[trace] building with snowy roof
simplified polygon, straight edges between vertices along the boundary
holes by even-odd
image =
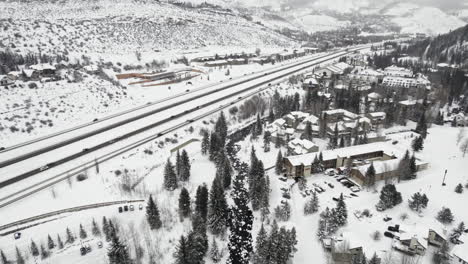
[[[315,152],[318,152],[319,148],[315,143],[306,139],[301,139],[297,138],[288,142],[288,152],[292,154],[293,155],[298,155]]]
[[[403,67],[399,67],[395,65],[393,65],[384,69],[384,74],[385,76],[402,77],[412,77],[413,75],[413,71],[405,68]]]
[[[468,241],[467,243],[463,243],[455,245],[451,251],[450,253],[451,257],[451,263],[456,264],[454,263],[461,264],[468,264]]]

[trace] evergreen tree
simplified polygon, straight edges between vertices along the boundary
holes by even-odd
[[[319,206],[319,202],[318,197],[316,191],[312,192],[312,196],[306,203],[304,207],[304,214],[307,215],[312,214],[318,211]]]
[[[304,138],[311,141],[313,138],[312,131],[312,127],[311,122],[307,122],[304,130]]]
[[[180,180],[180,173],[182,165],[181,162],[181,158],[179,148],[176,153],[176,158],[175,169],[177,177],[179,177]]]
[[[31,244],[30,248],[31,250],[31,254],[36,257],[37,256],[39,256],[39,250],[35,242],[31,240]]]
[[[275,208],[275,216],[278,220],[283,221],[288,221],[291,215],[291,209],[290,205],[287,201],[283,203]]]
[[[222,184],[219,179],[215,178],[212,185],[210,192],[207,221],[208,219],[208,225],[211,231],[215,235],[221,235],[225,232],[227,224],[227,212],[228,208]]]
[[[221,261],[222,255],[219,249],[216,241],[214,237],[213,238],[211,245],[210,254],[210,259],[215,263],[217,263]]]
[[[229,221],[230,232],[228,245],[229,253],[228,263],[233,264],[248,264],[250,259],[250,255],[253,249],[252,242],[252,236],[251,232],[253,223],[253,214],[248,205],[248,194],[244,184],[244,177],[240,174],[236,176],[233,185],[233,190],[231,194],[235,205],[231,206]]]
[[[188,242],[186,238],[182,235],[176,248],[176,251],[174,252],[175,264],[190,264],[192,263],[192,259],[190,255]]]
[[[418,136],[420,137],[417,137],[413,140],[412,145],[412,149],[416,152],[417,152],[423,149],[423,146],[424,140],[422,136]]]
[[[171,162],[169,158],[165,166],[164,177],[164,188],[167,190],[172,191],[176,189],[178,184],[177,181],[177,176],[174,170],[174,167]]]
[[[203,220],[205,221],[207,220],[208,204],[208,191],[207,187],[205,184],[198,186],[196,194],[195,203],[195,212],[200,215]]]
[[[227,133],[227,123],[223,112],[222,111],[215,125],[215,130],[216,132],[219,136],[221,144],[220,147],[224,147],[226,141]]]
[[[108,259],[110,264],[130,264],[133,262],[132,261],[129,255],[128,250],[125,244],[121,242],[116,232],[112,231],[111,234],[111,241],[110,246],[107,253]]]
[[[259,264],[268,264],[269,254],[270,256],[269,247],[268,235],[265,229],[263,224],[262,224],[256,239],[254,259],[254,263]]]
[[[408,201],[409,207],[413,210],[420,212],[421,210],[422,209],[427,207],[428,199],[426,195],[418,192],[414,194],[413,195]]]
[[[422,113],[420,118],[418,122],[415,130],[420,134],[423,139],[425,139],[427,135],[427,125],[425,115],[425,113]]]
[[[433,259],[433,263],[436,264],[447,264],[451,263],[450,261],[450,257],[448,243],[444,241],[441,247],[438,251],[434,251]]]
[[[191,167],[190,160],[187,153],[185,149],[182,152],[180,159],[181,159],[181,165],[179,173],[179,179],[182,181],[188,181],[190,177],[190,171]]]
[[[414,177],[413,176],[411,168],[411,159],[409,153],[409,151],[407,150],[404,156],[400,161],[398,167],[398,178],[400,181],[400,178],[406,180],[412,179]]]
[[[341,226],[346,225],[348,216],[347,208],[345,203],[344,200],[343,194],[341,193],[340,197],[337,203],[337,206],[335,211],[335,215],[334,219],[337,224],[337,225]]]
[[[450,209],[448,208],[443,207],[441,211],[439,211],[437,217],[436,217],[441,223],[445,224],[449,224],[453,222],[454,218],[454,217]]]
[[[275,170],[276,174],[280,175],[282,173],[283,169],[283,158],[281,150],[278,151],[277,159],[275,167]]]
[[[204,156],[205,155],[207,154],[209,149],[210,149],[210,137],[208,132],[207,131],[203,131],[203,136],[201,144],[201,152]]]
[[[335,222],[333,218],[334,217],[330,209],[328,207],[323,211],[321,212],[319,222],[319,227],[317,233],[318,239],[322,239],[330,235],[335,233],[337,231],[338,227]]]
[[[219,151],[223,149],[224,145],[223,146],[222,140],[217,132],[213,132],[210,137],[210,141],[209,156],[210,160],[212,160],[213,161],[218,154]]]
[[[190,204],[190,197],[189,193],[185,187],[181,189],[181,190],[179,198],[179,213],[182,219],[190,216],[191,211]]]
[[[59,234],[57,234],[57,243],[58,249],[63,249],[64,245],[61,238]]]
[[[258,210],[265,206],[268,206],[268,204],[264,204],[264,201],[268,203],[269,199],[267,199],[269,196],[269,188],[265,174],[264,169],[263,162],[257,159],[254,164],[251,165],[251,169],[249,173],[249,196],[251,200],[252,204],[252,210]]]
[[[45,259],[45,258],[49,257],[49,253],[45,247],[43,247],[45,246],[41,244],[40,247],[40,251],[41,259]]]
[[[48,249],[52,250],[56,246],[53,240],[49,234],[48,236]]]
[[[189,235],[188,238],[192,248],[198,252],[200,252],[196,253],[202,257],[207,253],[209,245],[208,240],[205,221],[201,218],[201,216],[196,213],[192,216],[192,230]]]
[[[264,145],[264,152],[269,152],[270,150],[271,134],[269,131],[265,131],[263,139]]]
[[[97,223],[93,217],[92,224],[92,234],[95,236],[101,236],[101,231]]]
[[[204,263],[204,258],[208,249],[208,242],[206,237],[199,233],[194,231],[191,231],[187,237],[188,253],[191,258],[191,263],[199,264]]]
[[[371,162],[371,164],[367,169],[365,176],[367,186],[374,186],[375,184],[376,173],[375,168],[373,164],[373,162]]]
[[[79,229],[79,234],[81,239],[85,239],[87,238],[87,234],[82,225],[81,223]]]
[[[377,203],[377,208],[381,210],[385,210],[391,208],[392,208],[396,205],[400,204],[402,201],[401,193],[397,191],[395,185],[391,184],[387,184],[382,188],[380,196],[380,200],[378,204]]]
[[[259,113],[258,112],[257,117],[256,123],[255,125],[257,134],[260,135],[263,133],[263,126],[261,118]]]
[[[105,236],[106,241],[110,241],[109,225],[106,217],[104,216],[103,215],[102,224],[103,232]]]
[[[161,222],[159,210],[151,195],[150,195],[146,208],[146,217],[149,225],[152,230],[157,229],[158,229],[162,226],[162,222]]]
[[[66,243],[73,244],[75,240],[75,238],[72,233],[70,229],[67,226],[66,231]]]
[[[465,225],[463,221],[462,222],[461,221],[457,227],[458,228],[455,228],[450,236],[450,241],[454,244],[459,244],[461,243],[459,239],[462,234],[464,233],[465,229]]]
[[[16,264],[25,264],[25,260],[20,251],[17,246],[16,248],[15,246],[16,254]]]
[[[456,186],[455,191],[455,192],[460,194],[463,193],[463,185],[460,183]]]
[[[380,264],[380,260],[375,252],[372,257],[368,262],[368,264]]]

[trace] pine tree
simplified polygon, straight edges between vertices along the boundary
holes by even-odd
[[[464,233],[465,229],[465,225],[463,221],[461,222],[460,222],[456,229],[455,228],[450,236],[450,241],[454,244],[460,244],[460,239],[459,241],[460,236]]]
[[[368,262],[368,264],[380,264],[380,260],[375,252],[372,257]]]
[[[257,234],[255,250],[254,259],[254,263],[259,264],[268,264],[268,259],[270,254],[269,250],[269,246],[268,235],[265,229],[263,224],[262,224],[258,234]]]
[[[75,240],[75,238],[72,233],[70,229],[67,226],[66,231],[67,238],[66,239],[66,243],[73,244]]]
[[[128,250],[125,244],[121,242],[116,232],[112,231],[111,234],[111,241],[110,246],[107,253],[108,259],[110,264],[131,264],[132,262],[128,252]]]
[[[273,123],[275,119],[275,115],[274,114],[273,109],[271,106],[269,109],[268,119],[269,123]]]
[[[215,263],[217,263],[221,261],[222,256],[220,251],[219,251],[217,243],[214,237],[213,238],[211,245],[210,254],[210,259]]]
[[[425,113],[422,113],[420,118],[418,122],[415,130],[420,134],[423,139],[425,139],[427,135],[427,125],[425,115]]]
[[[84,229],[81,223],[79,229],[79,234],[81,239],[86,239],[87,237],[87,233]]]
[[[374,186],[375,184],[376,172],[372,161],[371,164],[367,169],[365,176],[367,186]]]
[[[227,123],[223,112],[222,111],[215,125],[215,130],[218,135],[219,135],[220,141],[221,142],[220,147],[224,147],[226,141],[227,133]]]
[[[423,149],[424,140],[422,136],[418,136],[420,137],[417,137],[413,140],[412,145],[412,149],[416,152],[417,152]]]
[[[392,208],[396,205],[400,204],[402,201],[401,193],[397,191],[395,185],[391,184],[387,184],[382,188],[380,196],[380,200],[378,204],[377,203],[377,208],[381,210],[385,210],[391,208]]]
[[[63,249],[64,245],[61,238],[59,234],[57,234],[57,243],[58,249]]]
[[[309,215],[314,213],[318,211],[319,206],[319,202],[318,197],[316,191],[312,192],[312,196],[305,204],[304,209],[304,213],[305,215]]]
[[[176,189],[178,184],[177,181],[177,176],[174,170],[174,167],[171,162],[170,159],[168,159],[165,167],[164,176],[164,188],[167,190],[172,191]]]
[[[204,258],[207,252],[208,248],[208,241],[206,236],[195,231],[191,231],[187,237],[188,253],[191,258],[191,263],[204,263]]]
[[[41,244],[40,247],[40,251],[41,259],[45,259],[45,258],[49,257],[49,253],[44,246],[44,245]]]
[[[460,182],[456,187],[455,190],[455,192],[460,194],[463,193],[463,189],[464,191],[463,186]]]
[[[275,170],[276,174],[280,175],[282,173],[283,169],[283,158],[281,150],[278,151],[277,159],[275,167]]]
[[[260,209],[264,206],[268,206],[268,204],[264,204],[264,202],[268,202],[269,192],[266,176],[265,175],[263,162],[259,160],[253,162],[256,163],[251,165],[251,169],[249,173],[249,194],[252,204],[252,209],[256,211]]]
[[[252,236],[251,232],[253,223],[253,214],[248,205],[248,194],[244,184],[244,177],[241,174],[237,175],[233,184],[233,190],[231,194],[234,204],[231,208],[230,212],[229,223],[230,231],[228,247],[229,253],[228,263],[233,264],[248,264],[250,259],[250,255],[253,249],[252,242]]]
[[[209,159],[213,161],[217,155],[219,151],[223,149],[224,145],[223,146],[222,140],[217,132],[212,132],[210,138]]]
[[[49,234],[48,236],[48,249],[53,250],[51,249],[55,248],[55,244],[53,240]]]
[[[191,211],[190,204],[190,197],[189,193],[185,187],[181,189],[181,190],[179,198],[179,213],[182,219],[190,216]]]
[[[35,242],[31,240],[31,247],[30,245],[31,250],[31,254],[34,256],[39,256],[39,250]]]
[[[413,210],[420,212],[421,210],[422,209],[427,207],[428,199],[426,195],[418,192],[414,194],[413,195],[408,201],[409,207]]]
[[[195,203],[195,212],[201,216],[204,221],[208,220],[207,219],[208,205],[208,191],[207,187],[205,184],[198,186],[196,194]]]
[[[347,208],[345,203],[344,200],[343,194],[341,193],[340,197],[337,203],[337,206],[335,212],[335,220],[337,224],[337,225],[342,226],[346,225],[348,216]]]
[[[204,156],[205,155],[207,154],[209,149],[210,149],[210,137],[208,132],[204,131],[203,132],[203,136],[201,144],[201,152]]]
[[[159,210],[151,195],[150,195],[146,208],[146,216],[150,229],[154,230],[155,229],[159,229],[162,225],[162,223],[160,217]]]
[[[8,264],[9,262],[9,261],[2,250],[0,250],[0,255],[1,263],[4,264]]]
[[[192,261],[192,257],[190,256],[189,247],[188,243],[187,238],[182,235],[176,248],[176,251],[174,252],[175,264],[189,264],[193,263]]]
[[[190,168],[191,170],[190,160],[187,153],[184,148],[184,150],[183,150],[180,158],[181,160],[181,165],[179,174],[179,179],[182,181],[188,181],[190,177]]]
[[[266,153],[270,151],[271,134],[269,131],[265,131],[263,139],[264,145],[264,152]]]
[[[20,251],[17,246],[16,248],[15,246],[16,254],[16,264],[25,264],[25,260]]]
[[[175,169],[177,177],[179,177],[180,180],[180,173],[182,165],[181,162],[181,157],[179,149],[178,149],[176,153],[176,158]]]
[[[228,208],[222,184],[219,179],[215,178],[212,185],[210,192],[207,221],[208,219],[208,225],[211,231],[215,235],[221,235],[225,232],[227,224],[227,212]]]
[[[105,236],[106,241],[110,241],[109,225],[106,217],[104,215],[102,221],[102,226],[103,232]]]
[[[275,216],[278,220],[283,221],[288,221],[291,215],[291,208],[290,204],[286,201],[287,202],[283,203],[275,208]]]
[[[256,128],[255,128],[257,135],[261,135],[263,132],[263,126],[259,112],[257,115],[257,119],[255,125]]]
[[[312,127],[311,122],[307,122],[304,130],[304,138],[311,141],[313,138],[312,131]]]
[[[97,223],[93,217],[92,224],[92,234],[95,236],[101,236],[101,232],[99,227]]]
[[[443,207],[441,211],[439,211],[437,217],[436,217],[441,223],[445,224],[449,224],[453,222],[454,218],[454,217],[450,209],[448,208]]]

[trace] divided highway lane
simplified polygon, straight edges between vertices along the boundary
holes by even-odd
[[[232,94],[227,94],[223,98],[219,98],[216,102],[212,101],[206,102],[200,106],[179,113],[176,118],[172,117],[159,121],[159,127],[156,123],[150,125],[158,128],[159,133],[152,130],[147,130],[132,137],[133,143],[123,146],[124,141],[113,144],[101,143],[102,145],[95,145],[92,151],[96,151],[94,158],[88,152],[82,153],[67,162],[70,157],[65,157],[54,162],[55,166],[45,172],[37,169],[32,175],[38,174],[38,176],[19,183],[2,190],[3,198],[0,198],[0,208],[6,206],[24,198],[65,179],[94,166],[94,159],[97,159],[100,163],[118,156],[130,150],[154,140],[168,133],[170,133],[187,125],[193,121],[203,118],[222,109],[228,107],[235,102],[241,101],[248,96],[254,95],[260,91],[269,88],[267,86],[258,90],[252,90],[258,87],[264,86],[273,80],[278,80],[296,72],[306,69],[311,66],[341,57],[345,53],[339,52],[322,59],[316,59],[313,64],[303,65],[285,73],[276,76],[272,79],[264,80],[252,86],[248,86],[236,92],[236,94],[242,94],[243,96],[230,103],[222,100],[238,95]],[[184,117],[190,119],[178,124],[177,117]],[[220,107],[215,104],[222,101],[224,104]],[[82,157],[88,157],[87,161],[83,161]],[[201,115],[200,112],[204,110],[209,110]],[[247,91],[251,93],[247,95],[242,93]],[[64,164],[60,166],[57,165]]]
[[[268,75],[274,74],[288,68],[319,58],[321,56],[313,56],[310,58],[293,62],[277,68],[266,70],[247,76],[239,77],[240,81],[231,81],[226,84],[218,83],[195,89],[188,92],[182,93],[119,113],[101,119],[96,121],[78,126],[46,136],[37,139],[11,146],[0,152],[0,168],[16,163],[41,154],[95,135],[106,131],[160,112],[170,108],[210,94],[222,91],[238,85],[246,83]],[[172,100],[177,98],[181,100]],[[152,107],[157,106],[157,108]]]
[[[42,155],[38,155],[26,161],[13,164],[0,171],[2,175],[7,175],[0,184],[0,187],[4,187],[22,180],[46,170],[90,153],[148,130],[156,127],[166,122],[183,116],[221,101],[274,81],[322,62],[337,58],[345,54],[347,52],[339,52],[334,54],[320,57],[312,60],[313,62],[290,67],[285,71],[272,76],[267,76],[260,78],[251,84],[237,85],[235,88],[227,90],[219,94],[213,94],[183,103],[174,108],[167,109],[159,114],[150,116],[150,119],[146,118],[129,124],[121,128],[114,128],[94,137],[77,140],[76,144],[71,144],[48,151]],[[72,153],[64,157],[64,153]],[[173,112],[176,108],[178,112]]]

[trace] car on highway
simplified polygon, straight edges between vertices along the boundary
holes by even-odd
[[[271,86],[271,83],[268,83],[268,86]]]
[[[21,238],[21,232],[17,232],[13,234],[15,235],[14,236],[15,240],[17,240]]]
[[[190,90],[191,89],[187,89],[186,92],[189,92]]]
[[[134,205],[130,205],[129,207],[130,211],[134,211]]]
[[[242,99],[242,96],[239,96],[238,99]]]
[[[40,167],[39,171],[44,171],[50,168],[48,167],[50,166],[46,165],[41,167]]]
[[[6,149],[5,147],[0,147],[0,151],[2,151]]]
[[[194,120],[192,119],[188,119],[187,122],[190,123],[194,122]]]
[[[92,122],[96,122],[100,119],[96,118],[92,120],[94,121]]]

